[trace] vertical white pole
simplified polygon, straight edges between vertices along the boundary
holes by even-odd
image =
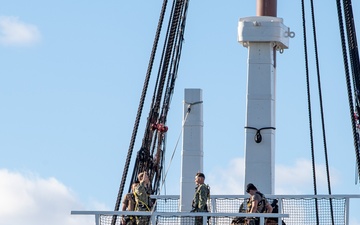
[[[266,194],[274,194],[275,166],[275,86],[276,80],[275,51],[278,50],[283,51],[283,49],[288,48],[288,38],[293,34],[290,29],[283,25],[281,18],[266,16],[257,16],[240,19],[238,27],[238,41],[248,48],[248,64],[247,87],[245,130],[245,184],[252,183],[261,191]]]
[[[183,117],[184,122],[183,131],[183,145],[181,161],[180,200],[180,212],[189,212],[191,208],[192,199],[195,191],[195,185],[194,180],[196,172],[203,172],[203,116],[202,93],[202,89],[185,89],[185,94],[183,112],[184,112]]]
[[[249,57],[248,62],[247,100],[246,98],[247,109],[245,124],[245,152],[245,184],[252,183],[261,191],[268,194],[273,194],[274,186],[273,182],[274,178],[275,131],[271,127],[275,128],[275,73],[273,53],[273,44],[269,43],[251,43],[248,48]],[[260,129],[268,126],[269,128],[261,130],[260,133],[262,140],[258,143],[254,140],[257,131],[253,128]]]

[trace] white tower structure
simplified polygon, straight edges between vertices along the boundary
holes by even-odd
[[[203,116],[202,93],[202,89],[185,89],[185,94],[183,112],[183,124],[184,122],[183,131],[183,145],[181,161],[181,170],[180,193],[180,212],[189,212],[191,209],[191,204],[192,200],[195,190],[195,185],[194,181],[196,172],[203,172]]]
[[[255,17],[240,18],[238,25],[238,40],[244,47],[248,48],[248,62],[246,112],[245,125],[245,184],[252,183],[265,194],[274,194],[275,136],[275,89],[276,67],[275,62],[276,50],[282,51],[288,48],[289,37],[294,35],[284,24],[281,18],[266,16],[257,16]]]

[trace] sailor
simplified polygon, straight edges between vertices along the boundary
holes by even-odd
[[[207,202],[210,197],[210,193],[209,186],[204,183],[205,179],[205,175],[204,174],[200,172],[196,174],[195,179],[195,183],[196,185],[194,197],[192,203],[192,208],[191,212],[208,212],[208,209]],[[196,217],[195,220],[195,225],[202,225],[203,218],[201,217]]]
[[[251,195],[247,202],[247,213],[271,213],[272,211],[272,207],[267,200],[265,196],[265,195],[258,191],[254,184],[250,183],[247,185],[246,192]],[[246,217],[246,221],[248,225],[258,225],[259,223],[259,218],[250,217]]]
[[[150,204],[149,206],[150,200],[148,188],[150,183],[149,178],[147,172],[141,172],[138,176],[138,178],[140,183],[136,187],[134,193],[136,205],[135,206],[135,211],[150,211]],[[138,216],[136,217],[137,225],[147,225],[149,220],[149,216]]]
[[[131,189],[132,192],[129,193],[125,195],[125,197],[122,203],[122,211],[134,211],[135,209],[135,205],[136,205],[134,193],[136,186],[140,184],[137,182],[132,184]],[[122,218],[122,225],[135,225],[136,223],[135,217],[130,215],[123,215]]]

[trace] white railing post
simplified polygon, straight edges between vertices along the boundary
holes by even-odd
[[[282,202],[283,198],[278,198],[278,213],[283,213],[283,203]],[[278,224],[282,224],[282,219],[280,218],[278,218]]]
[[[345,224],[348,225],[349,225],[349,203],[350,201],[348,197],[346,198],[345,199]]]
[[[151,218],[151,224],[155,225],[156,224],[156,220],[157,216],[156,216],[153,214],[152,213],[150,220]]]
[[[96,225],[100,225],[100,215],[99,214],[95,214],[95,223]]]
[[[260,217],[260,224],[264,224],[264,217]]]

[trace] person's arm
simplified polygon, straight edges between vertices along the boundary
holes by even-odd
[[[259,201],[255,199],[254,196],[251,196],[250,199],[251,203],[250,210],[249,209],[248,213],[256,213],[258,202]],[[251,219],[254,219],[250,216],[246,218],[247,223],[249,223]]]
[[[249,213],[256,213],[258,204],[259,201],[255,199],[254,198],[251,205],[251,209]]]
[[[126,211],[127,206],[124,204],[122,206],[122,211]]]
[[[128,206],[128,200],[126,195],[125,198],[122,203],[123,203],[122,206],[122,211],[126,211],[126,210]]]

